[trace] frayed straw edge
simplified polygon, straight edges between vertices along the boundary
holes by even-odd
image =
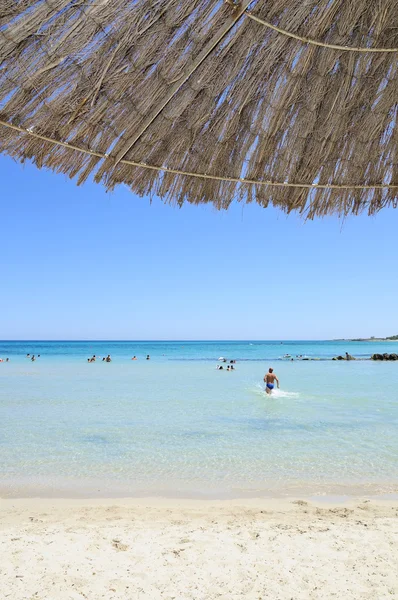
[[[244,178],[239,178],[178,170],[166,167],[163,167],[122,159],[119,163],[142,168],[159,171],[172,174],[211,180],[258,185],[293,188],[318,189],[334,189],[365,190],[388,189],[398,189],[398,184],[355,185],[339,184],[319,184],[297,183],[282,182],[255,180]],[[0,120],[0,125],[26,135],[57,145],[85,154],[97,157],[106,160],[113,160],[110,155],[83,148],[33,132],[31,129],[25,129],[10,123],[6,121]]]

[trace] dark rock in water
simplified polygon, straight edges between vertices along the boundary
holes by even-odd
[[[390,361],[394,361],[398,360],[398,356],[396,353],[388,354],[389,353],[386,353],[382,354],[374,354],[371,356],[371,360],[377,360],[377,361],[381,360],[381,361],[385,360]]]
[[[336,357],[336,360],[345,360],[343,356],[340,355]]]

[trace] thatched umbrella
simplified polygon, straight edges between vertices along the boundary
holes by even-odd
[[[211,202],[224,209],[235,199],[277,205],[286,210],[300,210],[310,217],[334,212],[347,214],[365,209],[372,213],[398,200],[397,112],[398,90],[398,0],[98,0],[0,0],[0,150],[20,160],[31,159],[40,167],[45,166],[83,182],[92,174],[109,189],[122,182],[141,195],[153,193],[179,204]]]

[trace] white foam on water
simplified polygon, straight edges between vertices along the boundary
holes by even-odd
[[[276,388],[273,389],[271,394],[267,394],[265,391],[265,384],[256,384],[254,388],[254,394],[258,395],[277,398],[297,398],[301,395],[297,392],[291,392]]]
[[[291,392],[279,389],[274,389],[272,392],[271,396],[273,396],[279,398],[295,398],[299,397],[300,394],[297,392]]]

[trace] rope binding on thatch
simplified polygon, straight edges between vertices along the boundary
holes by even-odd
[[[283,35],[300,41],[303,43],[320,47],[344,51],[367,53],[394,53],[398,52],[398,48],[358,47],[345,46],[323,42],[300,36],[295,33],[287,31],[268,22],[258,17],[248,10],[244,10],[244,14],[251,19],[256,22]],[[225,0],[229,5],[238,6],[232,2],[233,0]]]
[[[398,185],[383,184],[365,185],[312,184],[254,180],[243,178],[236,178],[225,176],[221,176],[202,173],[184,171],[162,166],[149,165],[145,163],[121,159],[120,163],[132,166],[174,174],[211,180],[241,183],[252,185],[260,185],[297,188],[314,189],[370,190],[379,189],[398,189]],[[4,121],[0,120],[0,125],[50,143],[56,145],[62,146],[72,150],[106,160],[111,158],[108,154],[104,154],[88,149],[81,148],[65,142],[48,137],[20,127]]]

